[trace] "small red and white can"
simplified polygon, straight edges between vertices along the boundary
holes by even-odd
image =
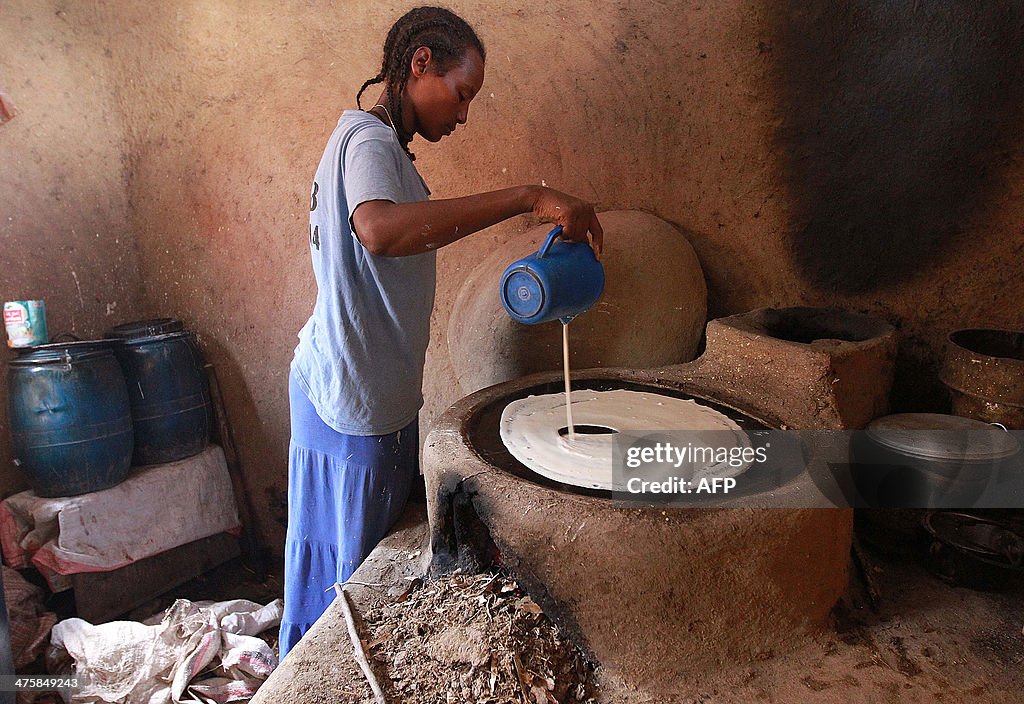
[[[45,303],[41,300],[31,300],[27,301],[11,301],[3,303],[4,321],[7,334],[9,347],[16,348],[45,344],[49,340],[46,320]]]

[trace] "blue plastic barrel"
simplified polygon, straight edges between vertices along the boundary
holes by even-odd
[[[71,496],[106,489],[123,481],[129,475],[133,448],[133,429],[125,378],[108,342],[103,340],[42,345],[26,348],[8,366],[8,409],[15,461],[34,492],[41,497]]]
[[[134,428],[134,465],[162,464],[186,458],[201,452],[208,443],[212,426],[212,404],[202,358],[195,336],[184,328],[180,321],[166,318],[125,324],[108,331],[106,336],[112,339],[116,356],[121,365],[126,380]]]

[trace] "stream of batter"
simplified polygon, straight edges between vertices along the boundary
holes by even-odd
[[[575,430],[573,422],[571,403],[570,374],[569,347],[569,322],[563,322],[563,362],[565,394],[565,403],[568,437],[570,441],[575,441]]]

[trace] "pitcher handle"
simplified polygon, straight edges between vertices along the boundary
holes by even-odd
[[[563,229],[562,225],[558,225],[549,232],[537,255],[537,258],[543,258],[548,252],[556,238],[562,233]]]

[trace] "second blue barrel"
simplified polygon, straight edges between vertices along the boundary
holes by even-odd
[[[212,424],[212,404],[202,356],[193,333],[185,329],[180,320],[165,318],[128,323],[111,329],[105,336],[114,340],[114,351],[125,375],[134,427],[134,446],[133,465],[161,464],[186,458],[201,452],[209,440]]]

